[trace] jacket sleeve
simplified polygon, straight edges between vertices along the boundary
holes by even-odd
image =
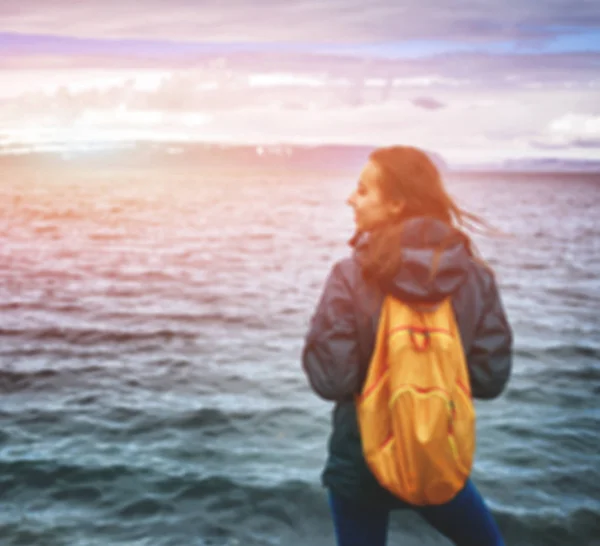
[[[513,338],[511,329],[506,316],[499,292],[493,276],[491,272],[483,294],[484,306],[477,325],[473,341],[467,357],[473,396],[480,399],[491,399],[500,395],[508,382],[512,365],[512,354]]]
[[[318,395],[325,399],[338,401],[350,398],[358,391],[360,380],[360,354],[356,318],[350,286],[343,275],[340,262],[333,267],[329,275],[315,313],[312,318],[302,354],[302,364],[311,386]]]

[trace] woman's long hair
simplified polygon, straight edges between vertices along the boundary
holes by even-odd
[[[493,231],[491,227],[481,218],[460,208],[446,191],[438,169],[426,153],[416,148],[403,146],[395,146],[376,149],[368,158],[379,166],[381,173],[379,180],[379,189],[384,200],[401,201],[405,204],[401,214],[396,222],[389,223],[370,233],[369,243],[359,256],[363,275],[367,281],[374,281],[380,278],[388,278],[399,269],[402,259],[402,249],[399,242],[401,237],[402,222],[410,218],[424,216],[437,219],[455,228],[464,238],[471,255],[482,261],[473,243],[463,229],[469,229],[477,231]],[[438,259],[446,246],[456,242],[456,231],[448,241],[443,241],[436,249]]]

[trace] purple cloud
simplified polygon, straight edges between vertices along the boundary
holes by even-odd
[[[488,41],[501,39],[524,40],[550,39],[568,28],[571,34],[600,26],[600,11],[593,2],[580,3],[574,10],[571,0],[556,0],[543,6],[533,0],[505,3],[499,9],[496,2],[485,0],[478,2],[433,0],[424,7],[422,0],[408,0],[400,3],[395,0],[372,0],[368,5],[362,0],[263,0],[250,3],[245,0],[204,0],[201,4],[192,0],[146,0],[142,7],[135,0],[122,0],[117,3],[95,0],[76,2],[69,0],[22,0],[18,2],[3,0],[0,4],[0,31],[26,33],[49,33],[66,36],[156,39],[231,42],[254,42],[367,43],[415,39],[475,41]]]
[[[446,105],[433,98],[429,97],[419,97],[412,100],[412,104],[420,108],[428,110],[432,110],[432,111],[441,109],[445,107]]]

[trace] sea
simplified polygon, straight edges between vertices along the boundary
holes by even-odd
[[[334,531],[320,475],[325,461],[332,406],[311,391],[299,361],[304,338],[327,274],[336,261],[348,255],[353,215],[344,201],[357,182],[358,170],[340,168],[234,161],[208,165],[177,150],[167,161],[118,162],[108,153],[99,158],[21,156],[0,161],[0,546],[333,546]],[[473,235],[479,250],[494,270],[515,338],[513,374],[504,393],[495,400],[477,402],[477,449],[473,480],[489,505],[509,546],[600,546],[600,174],[543,172],[449,172],[445,174],[446,187],[462,207],[485,218],[498,232]],[[450,544],[411,511],[392,513],[388,546]]]

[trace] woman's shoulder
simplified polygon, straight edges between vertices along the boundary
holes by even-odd
[[[365,281],[363,277],[361,267],[355,252],[337,260],[333,265],[331,269],[331,274],[345,283],[350,290],[354,291],[364,289]]]
[[[467,283],[469,283],[484,294],[488,293],[496,290],[496,276],[494,271],[490,265],[482,258],[478,256],[472,256],[470,260],[470,273],[467,278]]]
[[[476,325],[486,311],[496,307],[501,298],[494,271],[488,264],[479,258],[473,257],[470,261],[465,281],[455,294],[453,298],[456,310],[463,320],[463,322],[472,322]]]

